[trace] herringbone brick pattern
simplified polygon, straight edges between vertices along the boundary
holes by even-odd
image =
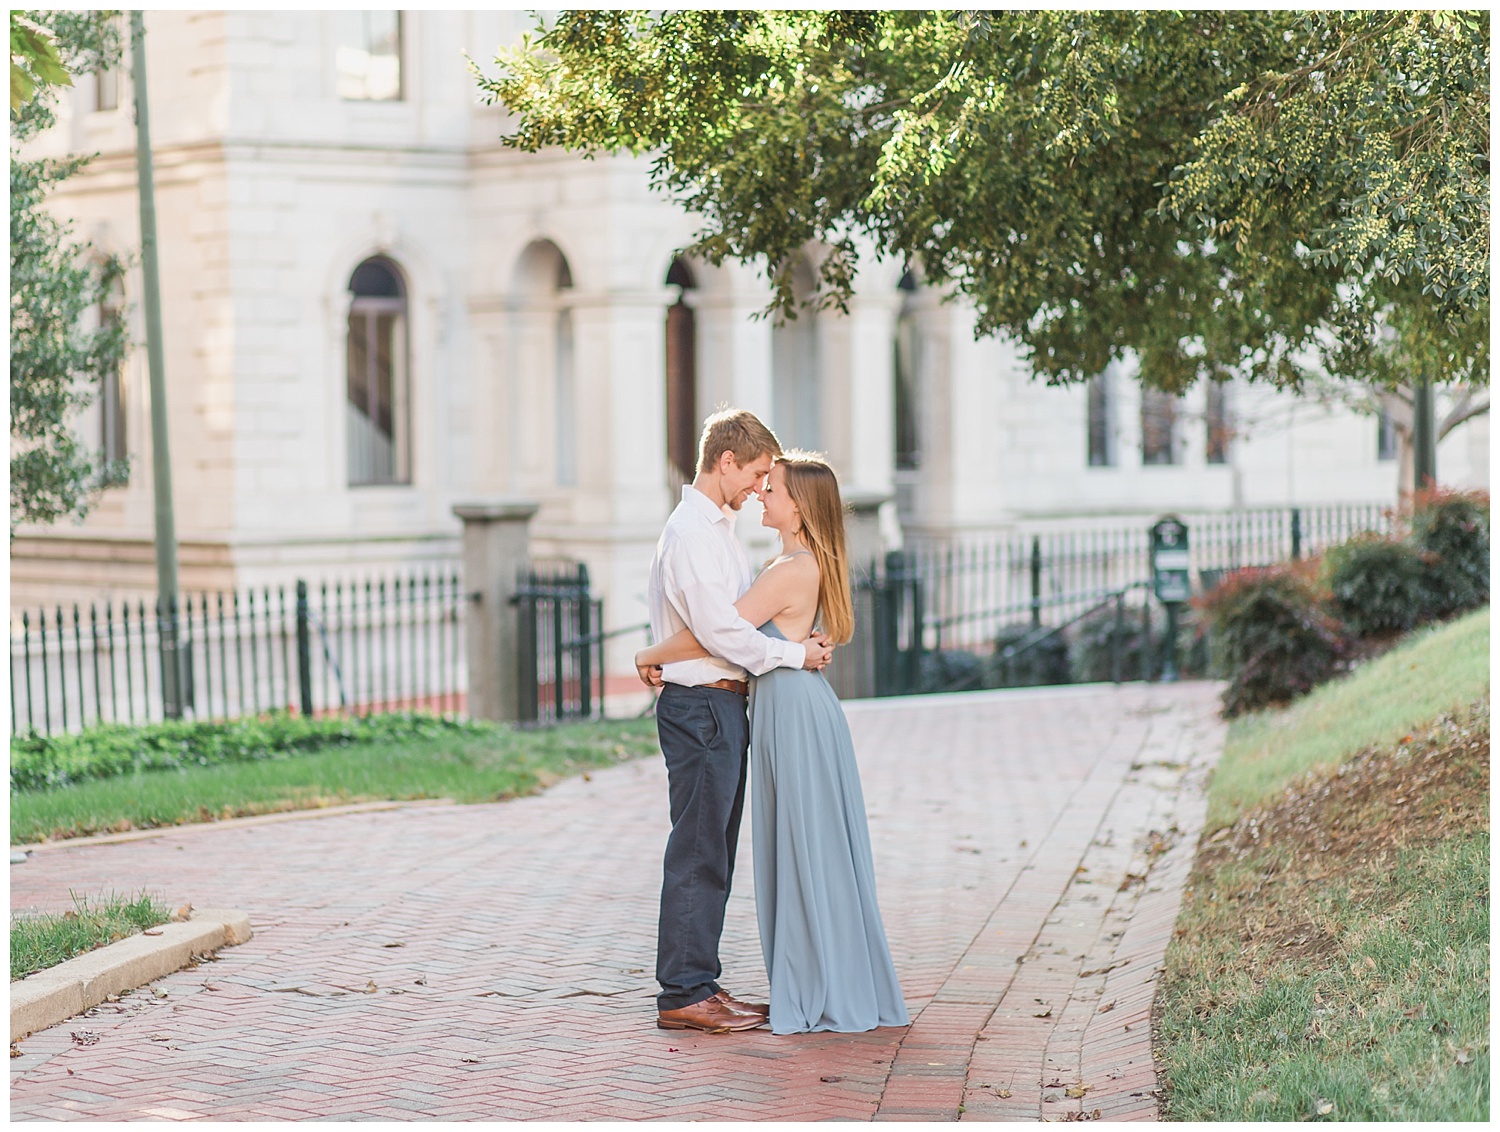
[[[652,973],[661,852],[667,827],[665,771],[649,759],[565,782],[537,797],[486,806],[425,805],[296,821],[230,823],[119,843],[47,848],[11,870],[12,908],[63,906],[69,892],[154,890],[170,903],[248,909],[257,934],[250,942],[24,1041],[11,1063],[13,1119],[555,1119],[798,1120],[1052,1119],[1098,1111],[1107,1119],[1154,1118],[1149,1002],[1202,816],[1200,777],[1221,748],[1210,685],[1016,691],[850,704],[886,926],[914,1024],[859,1035],[703,1035],[655,1030]],[[767,992],[756,932],[747,831],[724,939],[725,986],[751,1000]]]

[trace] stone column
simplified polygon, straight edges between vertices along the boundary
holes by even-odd
[[[519,572],[529,557],[528,524],[540,505],[528,500],[496,499],[453,506],[453,513],[463,522],[462,545],[462,569],[468,601],[465,630],[468,671],[468,714],[474,719],[515,720],[519,715],[518,610],[510,601],[516,592]]]
[[[870,563],[882,555],[884,547],[880,525],[880,508],[893,498],[893,493],[855,489],[843,493],[846,515],[846,540],[849,563],[856,574],[869,568]]]

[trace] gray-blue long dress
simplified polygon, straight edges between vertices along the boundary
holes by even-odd
[[[822,673],[780,667],[753,680],[749,703],[754,875],[760,935],[770,986],[770,1025],[775,1034],[820,1031],[856,1032],[909,1023],[879,912],[864,802],[850,732],[838,698]],[[785,639],[772,621],[760,628],[767,635]]]

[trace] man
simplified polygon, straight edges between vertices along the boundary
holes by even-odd
[[[668,769],[672,829],[665,852],[657,957],[659,1027],[719,1033],[752,1029],[766,1024],[766,1006],[743,1003],[720,988],[718,949],[731,882],[746,785],[748,738],[748,676],[783,667],[824,667],[832,651],[820,634],[798,643],[767,637],[739,616],[733,605],[754,580],[749,560],[734,533],[734,515],[764,480],[781,448],[774,435],[751,412],[727,409],[707,418],[700,440],[698,470],[666,524],[652,563],[648,595],[652,636],[660,642],[688,626],[711,656],[640,670],[643,681],[662,688],[656,707],[659,740]]]

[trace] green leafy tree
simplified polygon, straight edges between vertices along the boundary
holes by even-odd
[[[1179,391],[1198,379],[1242,376],[1297,388],[1314,372],[1378,380],[1372,343],[1393,332],[1431,376],[1488,381],[1488,17],[1464,13],[1232,11],[722,11],[564,12],[476,77],[486,97],[515,114],[506,145],[649,154],[654,183],[704,219],[693,251],[711,261],[764,259],[774,287],[773,309],[795,317],[791,256],[811,242],[823,245],[820,303],[842,305],[854,287],[856,236],[869,237],[880,254],[908,258],[974,304],[979,334],[1005,331],[1027,347],[1034,370],[1053,383],[1088,379],[1129,350],[1140,356],[1144,383]]]
[[[101,487],[121,474],[123,466],[80,442],[72,424],[77,411],[92,400],[100,380],[118,373],[128,347],[122,319],[94,320],[93,313],[118,285],[124,266],[121,260],[71,238],[72,225],[49,212],[44,203],[48,191],[86,165],[90,157],[23,160],[19,147],[52,125],[57,87],[72,85],[68,73],[106,68],[120,60],[121,36],[112,12],[11,12],[12,73],[10,223],[11,525],[54,522],[67,515],[84,516]]]

